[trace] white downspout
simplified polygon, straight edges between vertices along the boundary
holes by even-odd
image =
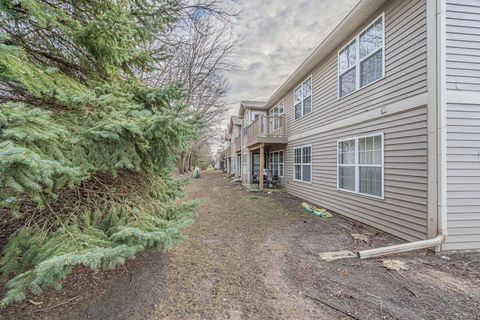
[[[373,249],[358,251],[358,258],[363,259],[404,252],[440,246],[445,240],[447,235],[447,157],[446,110],[447,107],[446,102],[446,0],[434,0],[436,3],[436,60],[437,64],[436,75],[437,129],[437,214],[437,236],[430,239],[406,243]]]
[[[437,101],[438,107],[437,111],[438,131],[438,162],[439,160],[437,179],[438,177],[438,233],[446,237],[447,235],[447,114],[446,91],[446,49],[447,45],[446,40],[446,0],[437,0],[437,39],[438,43],[437,48],[437,59],[438,63],[437,76]]]

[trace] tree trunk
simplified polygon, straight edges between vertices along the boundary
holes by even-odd
[[[184,174],[185,172],[185,152],[181,152],[178,162],[178,168],[179,174]]]
[[[186,152],[184,152],[182,156],[182,173],[187,173],[188,171],[188,151]]]
[[[190,170],[192,170],[193,162],[193,153],[192,151],[190,155],[189,164]]]

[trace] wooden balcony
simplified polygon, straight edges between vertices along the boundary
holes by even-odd
[[[247,129],[247,147],[251,148],[263,143],[264,144],[287,144],[287,138],[285,132],[285,119],[284,115],[278,116],[267,116],[261,115],[253,121]]]

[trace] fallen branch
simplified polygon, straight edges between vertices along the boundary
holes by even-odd
[[[465,267],[472,263],[479,262],[480,262],[480,260],[474,260],[470,261],[466,263],[464,263],[464,265]]]
[[[40,312],[44,312],[52,309],[66,304],[71,302],[71,301],[75,300],[80,296],[76,296],[74,297],[69,299],[52,306],[44,309],[42,309],[35,311],[36,313]]]
[[[305,294],[304,296],[305,296],[313,300],[321,303],[351,318],[356,320],[360,320],[361,319],[353,315],[346,311],[340,309],[318,298],[310,296]]]
[[[128,270],[126,266],[124,266],[125,270],[130,277],[128,288],[130,288],[131,284],[132,286],[133,280],[133,273]]]

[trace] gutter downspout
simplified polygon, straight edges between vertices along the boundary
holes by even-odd
[[[430,0],[436,2],[435,14],[436,28],[436,103],[437,107],[436,111],[437,131],[437,212],[437,236],[430,239],[406,243],[373,249],[358,251],[358,258],[364,259],[386,255],[434,247],[438,247],[445,241],[447,234],[447,153],[446,114],[446,16],[446,0]]]

